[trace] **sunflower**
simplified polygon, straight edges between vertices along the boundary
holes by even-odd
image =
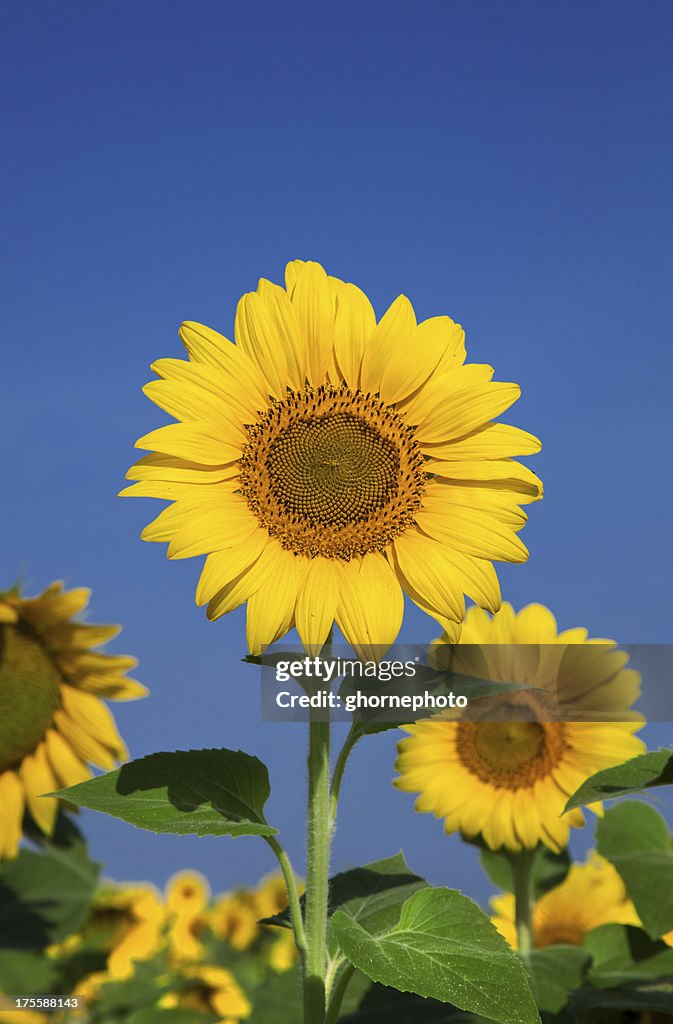
[[[573,864],[563,882],[558,886],[542,895],[535,904],[532,917],[533,946],[537,948],[559,944],[581,945],[586,934],[592,929],[608,923],[640,925],[640,921],[634,906],[627,896],[624,884],[613,865],[596,853],[591,853],[584,864]],[[493,922],[512,947],[517,948],[514,895],[508,893],[491,898],[491,905],[494,911]]]
[[[166,885],[166,906],[170,923],[168,937],[170,949],[175,962],[186,962],[200,960],[204,954],[204,948],[199,937],[208,926],[208,907],[210,899],[210,889],[207,881],[199,872],[184,870],[173,876]]]
[[[490,679],[523,683],[538,688],[478,702],[466,714],[447,712],[404,728],[411,734],[399,744],[397,788],[419,794],[415,808],[444,819],[446,832],[461,831],[467,839],[481,835],[491,849],[505,847],[514,851],[535,847],[539,841],[557,852],[567,844],[570,827],[585,824],[580,808],[561,816],[568,797],[593,773],[641,753],[645,746],[634,734],[642,725],[642,717],[628,710],[639,693],[639,674],[625,666],[629,658],[610,641],[588,639],[586,629],[576,628],[559,633],[551,611],[535,603],[516,614],[507,602],[492,618],[480,608],[469,609],[452,659],[455,670]],[[450,649],[444,637],[433,653],[439,664]],[[573,721],[571,715],[593,717],[600,711],[613,721]],[[559,716],[556,707],[568,713]]]
[[[155,403],[179,421],[142,436],[136,446],[149,451],[127,474],[135,483],[121,494],[154,497],[172,502],[141,534],[147,541],[168,542],[168,557],[207,556],[197,589],[197,601],[213,620],[247,602],[247,641],[255,655],[295,626],[307,650],[319,651],[334,622],[364,657],[394,642],[402,622],[404,592],[450,632],[463,619],[465,594],[491,611],[499,608],[500,592],[492,561],[524,562],[528,552],[517,535],[527,518],[519,506],[541,496],[540,480],[511,457],[538,452],[539,440],[518,428],[492,422],[520,396],[517,384],[493,382],[491,366],[466,364],[463,328],[444,315],[418,323],[408,298],[399,295],[378,323],[368,298],[355,286],[328,275],[319,263],[295,261],[287,265],[285,289],[264,279],[237,304],[234,344],[210,328],[188,321],[179,330],[190,360],[161,359],[152,365],[159,378],[143,389]]]
[[[208,965],[191,965],[183,968],[181,975],[181,984],[177,991],[161,998],[158,1005],[167,1008],[183,1008],[217,1015],[219,1024],[234,1024],[249,1017],[253,1009],[247,997],[232,974],[223,967]]]
[[[58,800],[41,795],[90,778],[89,763],[110,770],[129,756],[112,716],[102,699],[136,699],[147,691],[124,674],[138,663],[134,657],[112,656],[95,649],[119,633],[119,626],[94,626],[74,619],[88,605],[90,590],[82,588],[66,591],[59,581],[34,598],[23,598],[16,589],[0,594],[0,805],[3,811],[0,823],[0,858],[15,856],[21,836],[25,808],[43,833],[52,835],[58,808]]]
[[[253,891],[245,889],[223,894],[217,898],[210,913],[209,921],[212,932],[219,939],[225,941],[238,951],[248,949],[260,936],[259,915]]]
[[[160,895],[154,887],[148,884],[113,885],[108,883],[99,890],[95,897],[90,917],[81,932],[82,939],[98,943],[108,952],[107,967],[107,978],[114,980],[125,979],[133,974],[135,962],[151,958],[162,947],[166,914]]]

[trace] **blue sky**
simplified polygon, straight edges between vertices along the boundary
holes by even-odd
[[[93,587],[92,619],[125,624],[115,650],[135,653],[152,698],[119,709],[118,718],[133,753],[198,746],[238,746],[267,760],[276,786],[269,811],[298,863],[302,859],[303,765],[301,726],[260,724],[256,670],[241,665],[243,614],[209,625],[192,600],[199,569],[195,561],[168,563],[162,546],[141,543],[138,532],[160,506],[116,499],[136,438],[163,421],[140,391],[152,359],[181,354],[176,329],[183,319],[198,319],[231,334],[236,300],[263,276],[280,281],[286,260],[309,257],[367,290],[379,314],[403,290],[422,317],[446,312],[466,327],[470,360],[495,364],[498,379],[519,381],[524,393],[509,419],[542,437],[546,448],[534,463],[547,488],[524,534],[532,559],[501,571],[504,595],[518,607],[534,599],[549,604],[563,627],[583,624],[595,634],[633,642],[670,642],[671,372],[672,8],[667,2],[542,5],[535,3],[341,3],[337,6],[160,2],[51,5],[26,1],[3,6],[2,276],[4,284],[1,394],[4,419],[1,579],[9,584],[19,574],[31,592],[56,578]],[[405,848],[414,869],[482,897],[486,892],[471,855],[390,786],[395,737],[384,735],[357,750],[347,782],[333,861],[339,869]],[[86,815],[86,831],[112,877],[163,880],[181,865],[201,867],[217,889],[254,879],[273,865],[265,846],[253,842],[157,838],[104,818]],[[423,642],[437,634],[431,621],[411,611],[402,637]],[[659,727],[650,742],[670,741],[669,728]]]

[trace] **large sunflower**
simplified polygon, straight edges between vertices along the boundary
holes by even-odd
[[[142,533],[145,540],[167,542],[169,558],[208,555],[196,593],[212,620],[246,602],[248,648],[256,654],[295,625],[307,650],[320,649],[335,620],[348,641],[365,653],[394,642],[402,620],[404,591],[449,631],[464,617],[464,595],[495,611],[501,598],[492,560],[524,561],[528,552],[517,535],[527,518],[519,506],[541,496],[541,484],[532,472],[511,458],[539,451],[539,440],[518,428],[492,422],[520,396],[517,384],[493,382],[491,366],[465,364],[464,330],[445,315],[417,323],[410,301],[400,295],[377,324],[370,300],[356,287],[329,276],[316,262],[292,261],[286,269],[286,289],[264,280],[238,303],[234,344],[207,326],[186,322],[179,330],[190,360],[160,359],[152,367],[160,379],[147,384],[145,394],[179,421],[150,432],[136,446],[151,451],[127,475],[136,482],[122,494],[155,497],[173,502]]]
[[[628,899],[623,882],[613,865],[594,852],[585,863],[572,865],[567,876],[561,884],[541,896],[534,906],[532,918],[533,946],[539,948],[557,944],[582,945],[585,935],[594,928],[610,923],[639,925],[640,921],[632,902]],[[493,922],[514,949],[517,945],[514,896],[508,893],[493,897],[491,903],[494,911]]]
[[[81,588],[65,591],[61,583],[53,583],[38,597],[24,599],[16,589],[0,594],[0,835],[0,858],[14,856],[18,850],[25,808],[44,834],[52,834],[59,801],[41,795],[90,778],[89,763],[108,770],[129,756],[110,712],[101,699],[132,699],[145,695],[144,687],[124,675],[138,663],[134,657],[108,655],[95,649],[119,633],[118,626],[90,625],[73,618],[87,606],[91,591]]]
[[[570,826],[584,825],[583,811],[575,809],[561,816],[568,797],[593,773],[642,753],[645,745],[633,734],[643,725],[641,716],[628,711],[639,693],[639,674],[625,667],[628,657],[609,640],[588,640],[586,629],[578,628],[559,633],[552,613],[540,604],[529,605],[517,615],[506,602],[494,616],[473,607],[467,613],[453,661],[454,668],[482,678],[523,683],[538,689],[513,693],[483,703],[483,720],[478,721],[480,701],[470,709],[470,720],[448,712],[404,728],[412,735],[399,743],[397,788],[419,794],[415,809],[444,818],[446,832],[461,831],[468,839],[481,835],[491,848],[505,847],[515,851],[536,846],[539,840],[557,852],[568,842]],[[613,721],[573,721],[572,716],[597,717],[600,713]],[[445,637],[434,653],[438,662],[449,649]]]

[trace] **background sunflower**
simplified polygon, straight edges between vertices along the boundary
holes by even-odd
[[[36,598],[23,598],[17,589],[0,594],[0,831],[0,858],[15,856],[21,837],[25,809],[45,835],[53,833],[59,800],[43,795],[91,777],[90,764],[109,770],[129,756],[110,712],[102,699],[130,700],[145,696],[146,689],[125,674],[137,664],[135,657],[105,654],[97,649],[118,634],[120,627],[87,624],[77,617],[87,606],[91,591],[83,588],[64,590],[61,582],[55,582]]]
[[[568,798],[591,774],[643,752],[645,744],[633,734],[643,726],[642,718],[628,710],[639,694],[639,674],[625,667],[629,657],[607,640],[590,640],[582,627],[559,633],[553,614],[541,604],[531,604],[516,614],[508,602],[494,616],[474,607],[467,612],[453,662],[457,671],[496,681],[523,683],[540,690],[523,691],[484,702],[484,720],[479,722],[479,701],[469,719],[448,712],[404,728],[411,735],[398,744],[396,787],[404,791],[417,793],[416,810],[443,818],[446,832],[460,831],[469,839],[481,835],[490,848],[533,849],[540,841],[556,852],[568,843],[570,827],[584,825],[583,812],[577,808],[561,816]],[[613,721],[577,721],[586,706],[590,715],[606,707]],[[568,717],[547,716],[546,691],[561,709],[569,709]],[[441,663],[450,651],[445,634],[434,648],[435,660]]]

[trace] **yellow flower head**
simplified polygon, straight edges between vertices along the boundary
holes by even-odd
[[[259,919],[271,917],[282,912],[288,905],[287,889],[282,875],[274,873],[262,879],[255,891],[254,895]]]
[[[239,951],[247,949],[253,944],[260,934],[258,905],[254,894],[251,890],[244,889],[218,896],[210,913],[209,921],[213,934],[218,938],[227,942],[235,949]]]
[[[552,613],[542,605],[530,605],[517,615],[507,603],[492,617],[478,607],[468,610],[453,662],[454,669],[483,678],[522,683],[553,692],[554,706],[581,711],[584,700],[592,713],[604,708],[618,721],[571,721],[571,714],[545,721],[543,696],[531,690],[507,695],[507,720],[493,720],[491,703],[484,701],[484,721],[466,720],[447,712],[405,728],[411,735],[399,744],[397,788],[419,794],[415,809],[444,818],[446,832],[461,831],[468,839],[481,835],[490,848],[505,847],[514,851],[535,847],[540,841],[557,852],[568,842],[570,826],[583,826],[585,817],[578,808],[561,816],[568,798],[591,774],[640,754],[645,746],[634,734],[642,725],[642,717],[627,711],[639,693],[639,674],[624,667],[629,658],[609,640],[591,641],[583,628],[559,633]],[[449,649],[446,645],[435,648],[435,658],[439,663]]]
[[[177,991],[162,998],[159,1004],[167,1008],[179,1007],[204,1012],[217,1014],[220,1019],[217,1024],[234,1024],[249,1017],[252,1009],[250,1002],[232,974],[222,967],[205,965],[191,965],[183,968],[181,975],[185,983]]]
[[[539,440],[516,427],[491,422],[520,397],[517,384],[493,382],[491,366],[466,364],[463,328],[444,315],[418,323],[408,298],[398,297],[378,323],[368,298],[358,288],[328,275],[318,263],[295,261],[287,265],[285,289],[265,280],[238,302],[234,344],[208,327],[186,322],[179,330],[190,360],[162,359],[152,365],[160,379],[145,386],[146,395],[180,422],[154,430],[136,443],[150,452],[128,472],[133,484],[121,493],[165,499],[173,502],[142,532],[145,540],[167,542],[169,558],[207,555],[196,593],[212,620],[247,602],[247,638],[251,653],[257,653],[295,626],[307,650],[319,650],[335,620],[347,640],[367,658],[394,642],[402,622],[403,592],[450,631],[464,618],[464,594],[493,611],[499,607],[500,595],[492,560],[522,562],[528,555],[517,534],[527,519],[520,506],[541,496],[540,480],[511,457],[539,451]]]
[[[109,952],[107,967],[109,979],[123,979],[133,974],[134,962],[152,957],[162,946],[166,913],[160,895],[152,886],[146,884],[120,885],[106,884],[96,895],[90,917],[83,929],[84,936],[96,937]]]
[[[628,899],[623,882],[613,865],[594,852],[584,864],[573,864],[561,885],[543,894],[535,904],[532,917],[534,947],[538,948],[558,944],[581,945],[586,934],[592,929],[608,923],[639,925],[639,919],[632,902]],[[492,898],[493,922],[514,949],[517,945],[514,896],[509,893]]]
[[[0,594],[0,845],[0,858],[15,856],[22,833],[22,820],[25,807],[44,834],[52,834],[59,801],[41,795],[83,781],[92,775],[87,763],[109,770],[128,755],[110,712],[101,699],[136,699],[147,691],[124,674],[137,665],[135,657],[113,656],[94,650],[120,632],[118,626],[94,626],[73,618],[87,606],[91,591],[82,588],[65,591],[61,583],[54,583],[36,598],[23,598],[16,590]]]
[[[208,906],[210,898],[210,890],[207,880],[198,872],[186,870],[173,876],[169,881],[166,888],[166,905],[169,917],[169,943],[174,960],[191,961],[198,960],[203,956],[204,948],[199,937],[208,925]]]

